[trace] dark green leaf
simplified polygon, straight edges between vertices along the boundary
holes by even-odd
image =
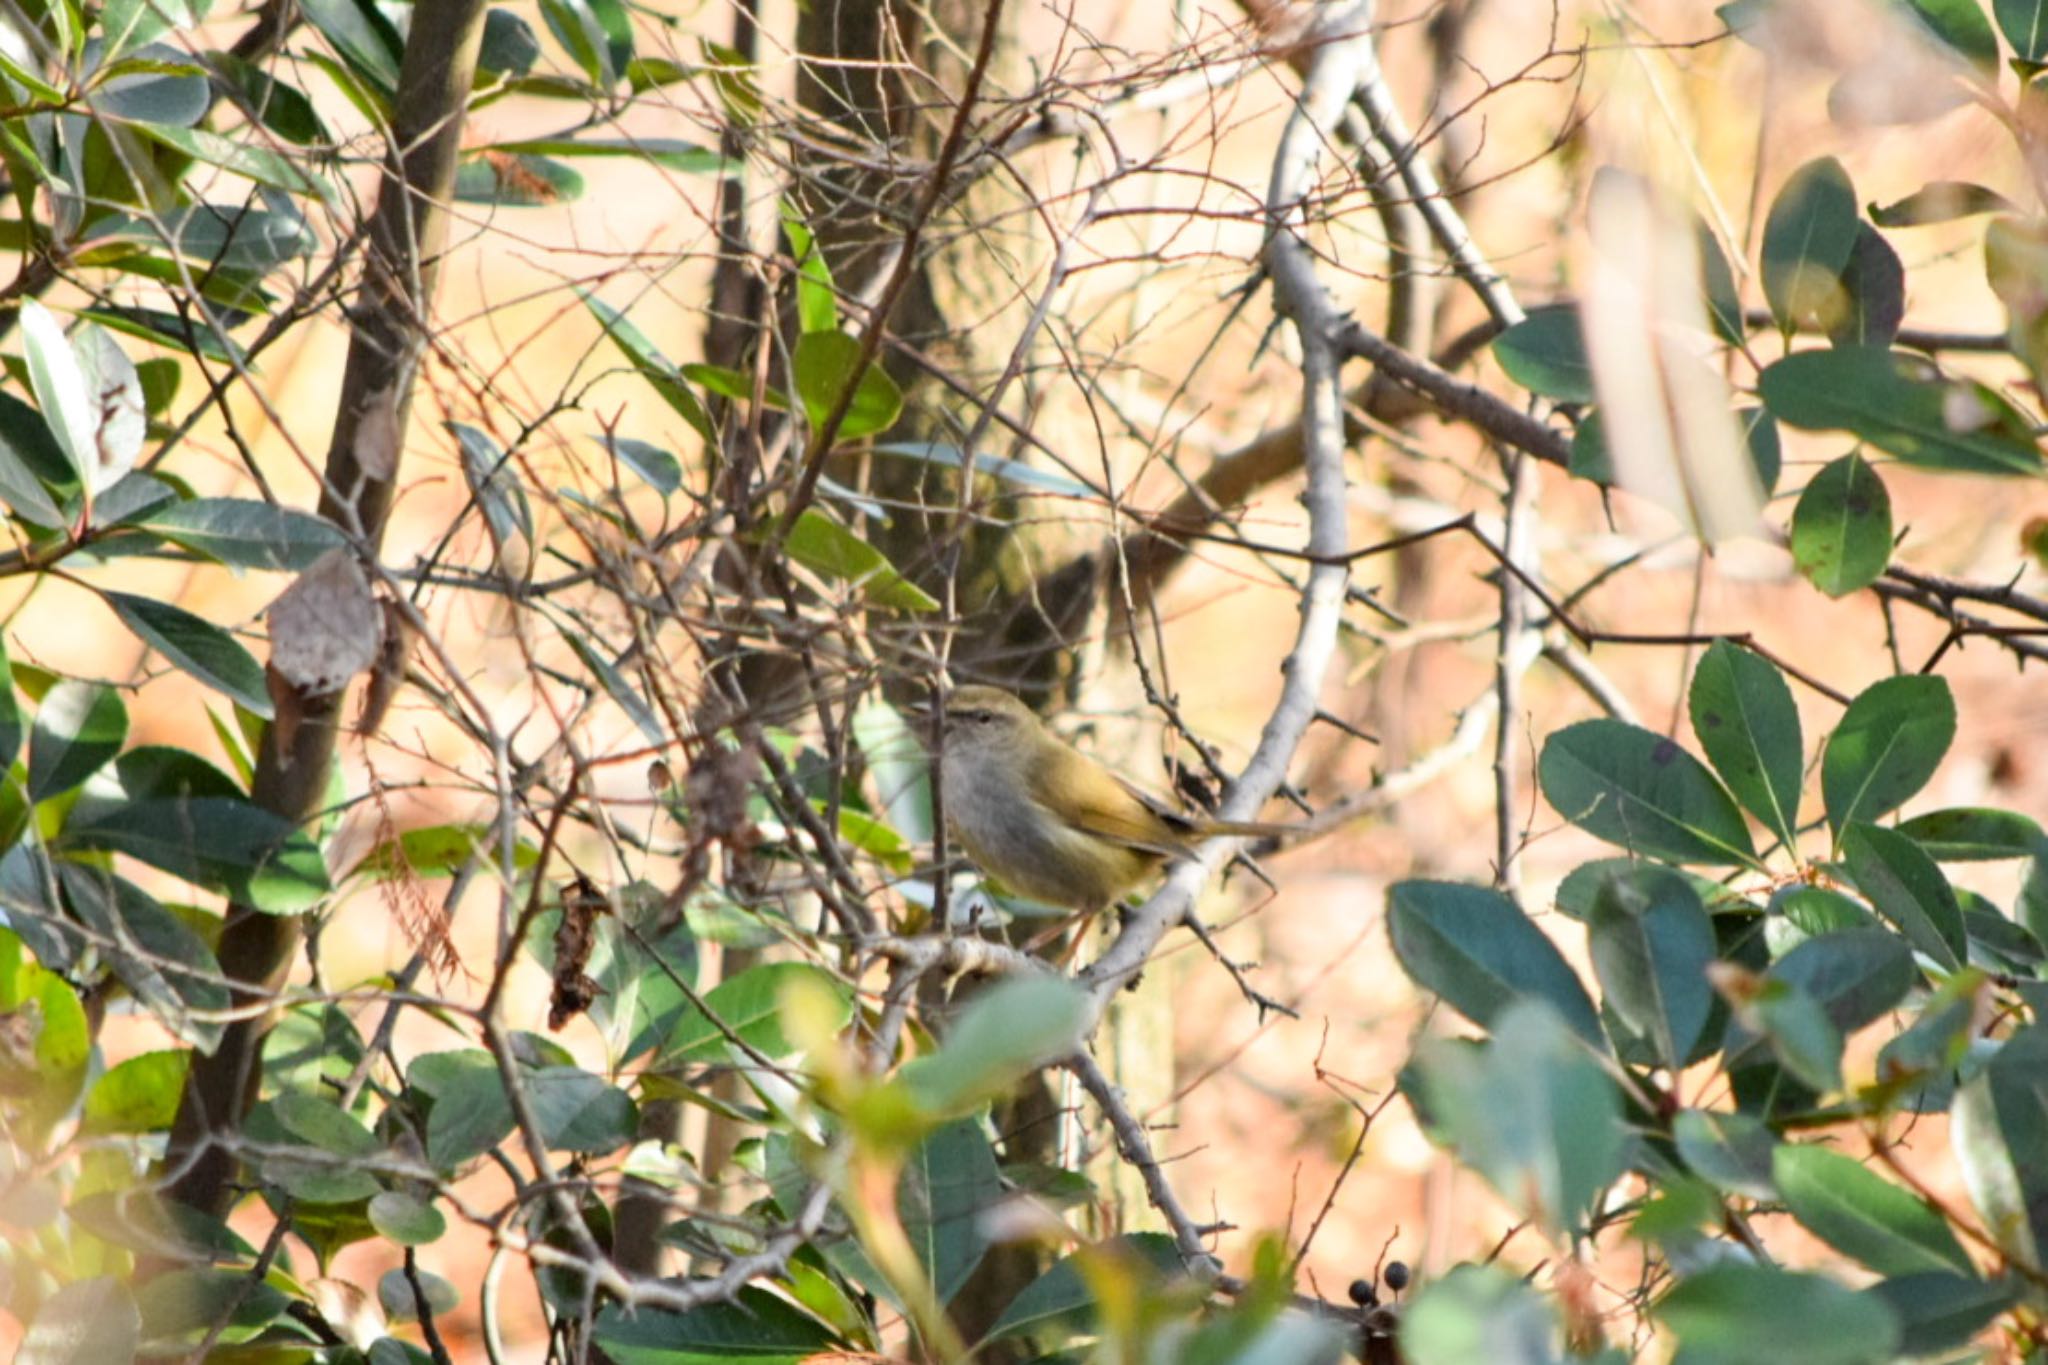
[[[1927,1271],[1972,1272],[1971,1261],[1942,1216],[1911,1193],[1887,1181],[1858,1162],[1814,1143],[1781,1145],[1775,1152],[1773,1168],[1776,1186],[1793,1216],[1824,1242],[1883,1275],[1903,1275]]]
[[[1685,1109],[1673,1119],[1672,1131],[1679,1153],[1691,1170],[1727,1193],[1759,1200],[1776,1200],[1777,1194],[1773,1179],[1773,1152],[1777,1139],[1765,1125],[1745,1114]]]
[[[66,680],[48,690],[36,712],[30,732],[27,785],[29,799],[34,803],[74,789],[118,754],[128,733],[128,715],[118,693],[102,685]]]
[[[138,123],[125,125],[185,155],[289,194],[316,197],[325,205],[336,201],[333,188],[284,152],[196,128],[178,128],[156,123]]]
[[[1826,743],[1822,764],[1822,787],[1829,824],[1838,837],[1851,821],[1873,820],[1897,808],[1923,787],[1935,771],[1954,737],[1957,714],[1947,681],[1935,675],[1910,675],[1881,680],[1856,697]]]
[[[2048,0],[1993,0],[1993,13],[1999,28],[2013,48],[2018,60],[2029,63],[2040,63],[2048,58]]]
[[[844,1011],[841,1021],[851,1015],[851,996],[845,984],[832,973],[807,963],[772,963],[756,966],[723,982],[704,995],[704,1003],[718,1022],[693,1006],[683,1014],[661,1050],[660,1061],[663,1066],[728,1060],[728,1033],[769,1058],[785,1056],[791,1050],[781,1028],[779,1002],[783,991],[799,978],[808,980],[840,1001]]]
[[[1610,878],[1595,901],[1589,940],[1590,953],[1607,1002],[1630,1028],[1650,1039],[1666,1067],[1683,1067],[1707,1022],[1714,997],[1705,973],[1717,950],[1708,914],[1690,884],[1675,871],[1650,866]]]
[[[794,1362],[815,1356],[833,1346],[836,1338],[824,1325],[767,1291],[747,1285],[729,1302],[712,1303],[682,1314],[641,1307],[630,1311],[615,1305],[604,1308],[597,1317],[592,1339],[616,1365],[719,1365],[723,1362],[766,1360]]]
[[[331,42],[356,76],[367,79],[387,97],[398,89],[399,64],[404,43],[397,30],[371,0],[306,0],[302,8],[306,18]]]
[[[321,517],[262,501],[232,498],[199,498],[170,504],[137,520],[135,524],[218,562],[237,567],[296,572],[307,568],[327,552],[345,543],[340,530]]]
[[[1493,343],[1494,356],[1508,377],[1529,391],[1564,402],[1591,403],[1597,396],[1576,305],[1557,305],[1532,310],[1523,320],[1507,328]]]
[[[99,418],[86,377],[61,326],[38,301],[31,299],[21,304],[18,321],[31,386],[47,425],[74,481],[83,482],[99,464],[98,445]]]
[[[541,55],[540,44],[530,25],[512,10],[494,7],[486,13],[484,31],[479,48],[477,64],[480,77],[526,75]]]
[[[557,160],[532,154],[496,153],[468,155],[458,168],[453,197],[460,202],[515,207],[541,207],[580,200],[586,187],[582,176]]]
[[[2015,209],[2004,197],[1983,186],[1957,181],[1934,181],[1902,199],[1886,206],[1870,205],[1869,212],[1872,221],[1879,227],[1905,227],[1939,223],[1980,213],[2010,213]],[[1976,9],[1976,0],[1951,0],[1959,7],[1966,7],[1981,20],[1981,12]],[[1995,62],[1996,44],[1991,47]]]
[[[512,1132],[516,1121],[495,1060],[482,1050],[460,1050],[420,1055],[407,1070],[408,1086],[432,1098],[425,1137],[428,1160],[439,1169],[452,1172],[487,1151]]]
[[[208,80],[185,53],[167,45],[150,44],[101,68],[87,92],[86,103],[95,113],[111,118],[190,128],[203,118],[211,102]]]
[[[878,605],[919,613],[938,609],[939,602],[914,583],[900,575],[881,552],[839,523],[829,512],[817,507],[805,508],[788,534],[785,546],[793,559],[833,580],[847,582],[862,589],[865,596]]]
[[[1795,352],[1766,367],[1759,378],[1759,392],[1776,418],[1802,430],[1847,430],[1911,465],[1956,472],[2010,475],[2038,475],[2042,462],[2026,418],[1995,392],[1971,381],[1946,379],[1934,372],[1925,359],[1903,352],[1851,347]]]
[[[855,393],[837,433],[837,440],[846,441],[885,431],[896,422],[902,408],[902,392],[881,366],[872,363],[856,374],[862,346],[859,339],[838,331],[804,333],[797,339],[792,360],[794,388],[815,435],[851,384]]]
[[[66,861],[56,869],[73,915],[102,938],[98,949],[123,985],[177,1038],[204,1052],[211,1053],[225,1027],[217,1018],[231,1003],[216,956],[197,932],[136,885],[102,870]]]
[[[1838,598],[1864,588],[1882,574],[1889,561],[1894,538],[1890,502],[1884,483],[1861,457],[1852,453],[1825,465],[1806,485],[1793,512],[1790,539],[1796,569],[1824,593]]]
[[[536,138],[495,144],[479,150],[494,156],[584,158],[621,158],[682,173],[715,174],[729,170],[733,165],[716,151],[675,139],[652,137],[648,138]]]
[[[523,1078],[528,1097],[544,1140],[550,1149],[603,1154],[632,1144],[639,1115],[633,1101],[622,1091],[597,1076],[573,1066],[548,1066],[532,1071]]]
[[[1767,660],[1726,640],[1718,640],[1702,656],[1689,691],[1691,725],[1710,762],[1738,801],[1781,838],[1788,849],[1796,843],[1797,816],[1804,769],[1802,730],[1797,709],[1783,675]]]
[[[666,748],[670,738],[666,728],[652,707],[613,662],[609,660],[589,641],[562,622],[559,626],[564,638],[583,664],[597,679],[604,692],[630,717],[649,744],[657,749]]]
[[[531,546],[534,534],[533,514],[520,480],[518,467],[486,432],[464,423],[451,422],[447,425],[458,441],[465,477],[496,543],[520,540]]]
[[[682,471],[679,461],[667,451],[647,443],[623,437],[607,437],[604,442],[606,450],[635,475],[665,496],[672,494],[681,486]]]
[[[5,647],[4,636],[0,636],[0,773],[5,773],[19,756],[25,736],[25,724],[13,683],[12,671]]]
[[[1835,346],[1889,347],[1897,336],[1904,314],[1904,270],[1898,256],[1882,234],[1868,224],[1860,224],[1854,247],[1840,278],[1843,297],[1842,311],[1826,328],[1831,341]]]
[[[2035,820],[2018,812],[2000,809],[1964,807],[1929,812],[1900,823],[1898,831],[1911,838],[1938,862],[1991,861],[2031,856],[2043,838],[2042,828]]]
[[[1864,1292],[1886,1304],[1898,1316],[1903,1329],[1899,1345],[1900,1355],[1916,1359],[1945,1355],[1967,1346],[1985,1326],[2019,1299],[2019,1285],[2010,1279],[1984,1281],[1971,1274],[1961,1275],[1936,1271],[1906,1275],[1884,1280]]]
[[[460,1305],[460,1293],[449,1280],[424,1270],[416,1270],[412,1277],[402,1268],[392,1268],[379,1277],[377,1291],[379,1305],[392,1323],[415,1321],[422,1317],[412,1279],[417,1278],[428,1308],[436,1315],[452,1314]],[[381,1361],[376,1358],[376,1346],[372,1345],[370,1365],[401,1365],[399,1361]],[[408,1355],[402,1365],[415,1365],[414,1358]],[[432,1365],[432,1358],[428,1357],[417,1365]],[[385,1343],[397,1344],[393,1338],[384,1338]]]
[[[118,218],[95,227],[95,236],[139,241],[177,253],[189,262],[195,274],[206,269],[227,269],[263,274],[288,262],[309,256],[318,249],[318,239],[303,217],[295,211],[268,210],[233,204],[197,204],[150,218]]]
[[[1832,157],[1823,157],[1804,164],[1786,181],[1772,205],[1765,226],[1762,250],[1762,274],[1765,296],[1781,328],[1791,331],[1808,324],[1832,325],[1844,310],[1840,277],[1854,250],[1859,230],[1857,204],[1847,171]]]
[[[1754,845],[1735,801],[1703,765],[1671,740],[1640,727],[1609,719],[1583,721],[1549,736],[1539,760],[1539,781],[1546,799],[1568,820],[1595,835],[1638,854],[1682,862],[1717,864],[1754,863]]]
[[[0,390],[0,498],[16,516],[39,527],[56,528],[66,525],[66,518],[48,487],[74,481],[76,476],[43,415],[11,394]]]
[[[989,1334],[993,1341],[1015,1336],[1089,1331],[1095,1321],[1097,1296],[1094,1284],[1136,1285],[1152,1291],[1165,1279],[1181,1277],[1185,1268],[1173,1238],[1160,1232],[1137,1232],[1105,1240],[1056,1263],[1010,1302]]]
[[[986,1214],[1006,1197],[990,1144],[977,1120],[963,1119],[940,1127],[919,1144],[906,1163],[897,1199],[899,1220],[942,1306],[951,1301],[971,1276],[991,1242],[985,1227]]]
[[[1869,1365],[1889,1359],[1899,1339],[1899,1323],[1887,1305],[1820,1276],[1736,1263],[1722,1263],[1684,1278],[1652,1311],[1678,1339],[1682,1359],[1692,1365],[1752,1365],[1761,1361],[1798,1361],[1802,1365]]]
[[[124,853],[188,881],[224,890],[240,903],[270,914],[298,914],[313,907],[331,890],[321,852],[311,838],[278,817],[241,799],[204,798],[127,801],[82,801],[66,824],[57,846],[72,851],[98,850]]]
[[[1805,939],[1846,929],[1877,927],[1877,920],[1872,911],[1859,901],[1833,890],[1801,883],[1783,888],[1772,896],[1770,907],[1773,917],[1766,925],[1766,934],[1773,951],[1781,954]]]
[[[550,30],[595,86],[607,90],[622,77],[633,54],[631,28],[623,7],[615,0],[541,0],[541,12]]]
[[[1858,820],[1845,827],[1840,840],[1852,879],[1879,914],[1898,927],[1915,948],[1949,970],[1960,968],[1968,950],[1961,911],[1954,892],[1932,858],[1905,834]]]
[[[430,1203],[423,1202],[411,1194],[400,1190],[385,1190],[370,1198],[367,1215],[380,1234],[397,1245],[408,1246],[426,1245],[438,1240],[446,1231],[446,1217]]]
[[[282,1314],[290,1301],[276,1286],[252,1278],[248,1270],[223,1267],[181,1267],[151,1277],[136,1291],[145,1359],[192,1351],[212,1332],[218,1331],[218,1344],[229,1347],[247,1340]],[[220,1351],[232,1359],[232,1349]]]
[[[328,1095],[336,1093],[365,1058],[366,1045],[348,1015],[332,1004],[302,1006],[287,1010],[265,1040],[263,1060],[265,1088],[272,1091],[299,1090]]]
[[[208,60],[232,92],[230,98],[268,130],[299,147],[333,140],[304,91],[279,79],[263,67],[227,52],[214,52]]]
[[[104,53],[107,59],[115,58],[128,50],[151,42],[168,32],[192,27],[203,19],[211,6],[208,0],[192,3],[187,0],[110,0],[100,13],[101,36],[105,44]]]
[[[1797,984],[1767,978],[1752,1001],[1737,1013],[1741,1022],[1764,1036],[1778,1062],[1801,1082],[1822,1095],[1842,1088],[1841,1060],[1844,1044],[1843,1032],[1832,1022],[1825,1007],[1814,995]]]
[[[1714,232],[1703,219],[1695,216],[1694,223],[1696,244],[1702,264],[1704,301],[1710,326],[1716,336],[1730,343],[1739,343],[1746,334],[1740,296],[1727,256]]]
[[[1919,978],[1909,948],[1895,933],[1871,927],[1819,935],[1794,947],[1770,967],[1770,976],[1806,991],[1819,1003],[1833,1024],[1845,1034],[1855,1032],[1893,1009]]]
[[[268,718],[272,706],[261,665],[225,631],[173,604],[111,591],[103,595],[125,625],[172,664],[256,714]]]
[[[626,317],[593,294],[583,292],[580,297],[636,371],[646,378],[667,404],[707,441],[714,439],[715,431],[705,406],[676,369]]]
[[[1388,898],[1389,931],[1395,954],[1412,979],[1482,1027],[1493,1028],[1495,1019],[1517,1000],[1546,1000],[1584,1041],[1600,1046],[1599,1019],[1581,982],[1555,946],[1517,906],[1503,894],[1484,888],[1447,882],[1404,881],[1391,888]]]

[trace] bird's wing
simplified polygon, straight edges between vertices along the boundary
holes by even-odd
[[[1058,789],[1078,798],[1065,823],[1080,831],[1127,847],[1164,857],[1180,852],[1183,841],[1172,820],[1146,802],[1135,790],[1093,760],[1075,751],[1062,748],[1048,752],[1041,789]]]

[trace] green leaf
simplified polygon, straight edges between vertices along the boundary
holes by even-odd
[[[241,142],[199,128],[181,128],[155,123],[123,124],[185,155],[287,193],[317,198],[322,204],[333,205],[338,201],[332,187],[288,156],[267,147]]]
[[[835,1345],[835,1337],[825,1326],[777,1296],[757,1287],[743,1286],[730,1302],[717,1302],[680,1314],[645,1307],[628,1310],[614,1303],[598,1313],[592,1339],[616,1365],[717,1365],[738,1361],[794,1363],[820,1354]]]
[[[28,1327],[15,1358],[16,1365],[100,1365],[133,1359],[140,1341],[140,1317],[135,1301],[125,1286],[111,1277],[101,1276],[64,1285],[42,1303]]]
[[[1154,1232],[1137,1232],[1111,1238],[1083,1249],[1053,1265],[1012,1300],[989,1333],[989,1339],[1089,1332],[1097,1319],[1098,1284],[1156,1293],[1164,1281],[1184,1275],[1184,1263],[1171,1236]]]
[[[26,731],[25,723],[13,683],[11,667],[5,647],[4,635],[0,635],[0,773],[6,773],[20,754]]]
[[[1995,1243],[2023,1263],[2039,1266],[2048,1243],[2048,1026],[2037,1023],[2013,1033],[1957,1091],[1952,1109],[1951,1141],[1971,1199]]]
[[[383,1156],[384,1146],[361,1122],[327,1099],[300,1090],[277,1095],[270,1103],[274,1117],[292,1139],[313,1149],[317,1156],[267,1156],[262,1163],[265,1177],[278,1181],[297,1198],[313,1203],[340,1204],[366,1200],[380,1191],[378,1178],[358,1165],[363,1159]]]
[[[1938,862],[1992,861],[2031,856],[2044,838],[2042,828],[2035,820],[2017,812],[2003,809],[1964,807],[1929,812],[1902,822],[1897,830],[1912,839]]]
[[[227,52],[210,52],[209,61],[229,91],[229,98],[251,114],[265,128],[299,147],[334,141],[304,90],[277,78],[263,67]]]
[[[1653,1308],[1654,1315],[1677,1337],[1682,1359],[1690,1365],[1752,1365],[1760,1361],[1798,1361],[1802,1365],[1869,1365],[1889,1359],[1899,1339],[1899,1323],[1887,1305],[1818,1275],[1726,1262],[1687,1276]]]
[[[855,393],[835,438],[842,442],[885,431],[894,424],[902,410],[902,392],[882,367],[871,363],[856,375],[861,349],[859,339],[839,331],[807,332],[798,338],[792,358],[794,388],[815,436],[850,384]]]
[[[496,153],[489,156],[469,154],[459,166],[453,191],[456,201],[510,207],[542,207],[577,201],[586,188],[583,176],[556,160],[531,154]]]
[[[638,164],[657,166],[680,173],[699,174],[730,174],[735,165],[716,151],[672,138],[539,138],[500,143],[471,151],[472,156],[483,152],[520,157],[625,158]]]
[[[130,630],[172,664],[219,691],[252,713],[268,718],[273,710],[261,665],[226,632],[190,612],[170,603],[109,591],[103,597]]]
[[[150,1277],[137,1291],[144,1359],[193,1352],[210,1333],[218,1331],[217,1344],[229,1348],[249,1340],[282,1315],[290,1301],[280,1289],[259,1279],[252,1281],[251,1271],[239,1268],[194,1266],[176,1268]],[[220,1355],[233,1359],[233,1349],[222,1349]]]
[[[909,612],[935,611],[941,604],[911,581],[902,577],[879,550],[852,533],[823,508],[807,507],[800,513],[785,542],[790,557],[832,580],[847,582],[862,589],[865,597],[879,605]]]
[[[1990,1322],[2020,1299],[2020,1286],[2010,1278],[1984,1282],[1975,1276],[1938,1272],[1925,1272],[1887,1279],[1864,1291],[1887,1305],[1898,1316],[1903,1328],[1899,1346],[1900,1356],[1915,1359],[1941,1356],[1965,1348]]]
[[[118,754],[128,732],[128,715],[117,691],[101,685],[68,680],[59,683],[46,692],[31,725],[26,790],[32,803],[73,790]]]
[[[1904,269],[1899,257],[1882,234],[1868,224],[1860,224],[1851,255],[1840,276],[1843,308],[1826,329],[1832,345],[1887,347],[1895,340],[1904,316]]]
[[[905,1165],[897,1199],[899,1219],[941,1306],[951,1301],[971,1277],[991,1243],[983,1216],[1006,1197],[993,1152],[978,1120],[964,1119],[942,1126],[920,1143]]]
[[[1848,174],[1835,158],[1824,157],[1806,163],[1789,177],[1772,205],[1765,226],[1762,249],[1762,277],[1765,296],[1781,328],[1790,333],[1805,324],[1831,325],[1844,311],[1840,277],[1851,256],[1859,231],[1856,199]]]
[[[486,1152],[513,1131],[515,1118],[495,1060],[482,1050],[457,1050],[417,1056],[407,1071],[408,1086],[431,1098],[425,1137],[427,1158],[439,1170],[453,1171]]]
[[[624,315],[593,294],[579,290],[579,295],[635,370],[648,380],[659,396],[706,441],[715,440],[715,430],[704,404],[684,380],[682,375]]]
[[[1829,825],[1839,839],[1850,822],[1874,820],[1900,806],[1923,787],[1938,767],[1955,734],[1956,710],[1947,681],[1937,676],[1910,675],[1880,680],[1855,698],[1827,742],[1822,761],[1822,787]]]
[[[1872,204],[1869,208],[1870,219],[1879,227],[1907,227],[1941,223],[1981,213],[2012,213],[2015,207],[2001,195],[1983,186],[1960,181],[1933,181],[1894,203],[1882,207]],[[1958,7],[1982,18],[1974,0],[1951,0]],[[1996,40],[1991,44],[1992,62],[1996,60]]]
[[[1802,1083],[1820,1093],[1830,1093],[1842,1087],[1841,1060],[1844,1044],[1843,1032],[1831,1020],[1825,1007],[1808,990],[1787,981],[1766,979],[1754,999],[1737,1012],[1741,1022],[1763,1035],[1779,1063]]]
[[[873,446],[873,454],[904,457],[956,470],[966,468],[970,463],[975,473],[990,476],[1026,493],[1038,493],[1100,501],[1100,496],[1085,483],[1014,460],[987,454],[975,454],[970,461],[958,446],[941,442],[885,442]]]
[[[1927,1271],[1973,1272],[1971,1261],[1942,1216],[1919,1199],[1855,1161],[1817,1144],[1781,1145],[1774,1154],[1774,1181],[1793,1217],[1826,1243],[1880,1274],[1901,1275]]]
[[[1418,1098],[1432,1138],[1454,1147],[1462,1160],[1483,1175],[1510,1206],[1540,1221],[1555,1234],[1577,1229],[1604,1190],[1622,1173],[1624,1136],[1618,1091],[1601,1066],[1559,1014],[1544,1001],[1518,1000],[1500,1012],[1488,1042],[1478,1046],[1430,1037],[1420,1045],[1402,1087]]]
[[[807,963],[772,963],[756,966],[717,985],[702,998],[712,1017],[693,1006],[682,1015],[659,1053],[659,1066],[726,1061],[729,1057],[728,1032],[770,1059],[785,1056],[792,1050],[781,1028],[780,1000],[785,988],[798,979],[807,979],[842,1003],[841,1023],[851,1017],[852,1001],[847,985],[832,973]]]
[[[630,1145],[635,1135],[639,1112],[629,1096],[597,1076],[573,1066],[548,1066],[533,1069],[522,1080],[544,1140],[550,1149],[593,1154],[607,1153]]]
[[[376,5],[365,0],[304,0],[303,13],[340,54],[353,73],[372,82],[387,97],[397,90],[403,41],[396,28]]]
[[[829,265],[809,228],[802,219],[793,203],[786,199],[782,203],[781,220],[784,234],[788,240],[792,258],[797,262],[796,303],[800,334],[838,331],[840,324],[836,291]]]
[[[504,76],[519,77],[527,74],[541,55],[541,47],[532,27],[520,16],[505,8],[492,8],[486,13],[484,30],[478,53],[479,85],[487,78]]]
[[[1909,950],[1897,934],[1880,928],[1842,930],[1812,937],[1791,949],[1770,968],[1769,976],[1804,990],[1818,1002],[1834,1026],[1848,1035],[1892,1011],[1920,977]]]
[[[103,60],[110,60],[129,50],[151,42],[169,32],[187,29],[199,23],[212,7],[204,0],[196,4],[183,0],[110,0],[100,13],[101,34],[105,44]]]
[[[1673,1119],[1672,1132],[1679,1154],[1692,1171],[1725,1192],[1767,1202],[1778,1198],[1773,1173],[1773,1153],[1777,1140],[1768,1127],[1746,1114],[1684,1109]]]
[[[603,441],[605,449],[625,467],[665,497],[677,491],[683,481],[680,462],[669,452],[645,442],[622,437],[608,436]]]
[[[1853,881],[1879,914],[1899,928],[1915,948],[1951,971],[1960,968],[1968,950],[1961,909],[1954,892],[1932,858],[1906,835],[1858,820],[1845,827],[1840,841]]]
[[[1494,356],[1510,379],[1532,392],[1564,402],[1591,403],[1597,396],[1576,305],[1557,305],[1532,310],[1523,320],[1507,328],[1493,343]]]
[[[1759,377],[1759,391],[1774,417],[1806,430],[1846,430],[1909,464],[1944,471],[2004,475],[2038,475],[2042,461],[2026,418],[1993,390],[1972,381],[1942,378],[1925,359],[1906,352],[1840,347],[1792,353],[1767,367]]]
[[[1396,956],[1411,978],[1483,1028],[1493,1028],[1497,1017],[1519,1000],[1546,1000],[1583,1041],[1602,1047],[1598,1017],[1581,981],[1544,933],[1507,897],[1490,889],[1447,882],[1405,881],[1392,886],[1387,897],[1389,933]]]
[[[567,623],[558,623],[558,629],[586,668],[594,675],[605,692],[633,721],[650,746],[658,750],[666,749],[670,740],[667,730],[652,707],[612,661],[606,659],[593,643],[571,629]]]
[[[622,7],[614,0],[541,0],[541,13],[551,32],[594,85],[608,91],[622,76],[634,53],[630,24]]]
[[[1665,1066],[1683,1068],[1707,1023],[1714,998],[1706,973],[1717,952],[1710,918],[1692,886],[1674,870],[1647,867],[1609,878],[1595,900],[1588,947],[1607,1002],[1630,1028],[1652,1040]]]
[[[102,869],[65,861],[57,870],[67,904],[80,921],[101,936],[100,952],[124,987],[178,1039],[210,1054],[225,1028],[218,1016],[232,1005],[219,964],[203,937],[140,888]]]
[[[1789,536],[1796,569],[1824,593],[1836,599],[1864,588],[1880,576],[1888,564],[1893,543],[1893,528],[1888,491],[1873,469],[1853,452],[1827,464],[1808,482],[1795,507]]]
[[[0,498],[17,517],[35,525],[55,529],[66,525],[66,519],[49,487],[76,481],[68,459],[43,415],[11,394],[0,390]]]
[[[1709,325],[1716,336],[1732,344],[1740,344],[1746,333],[1740,295],[1728,258],[1712,229],[1703,218],[1694,215],[1695,241],[1702,265],[1702,286]]]
[[[1690,724],[1710,762],[1737,800],[1792,848],[1796,843],[1798,806],[1803,779],[1803,739],[1798,711],[1782,674],[1764,658],[1727,640],[1717,640],[1700,659],[1689,691]]]
[[[1566,1359],[1560,1345],[1561,1332],[1553,1303],[1523,1279],[1495,1265],[1459,1264],[1440,1278],[1428,1282],[1404,1307],[1399,1318],[1399,1357],[1407,1365],[1558,1365]]]
[[[367,1214],[372,1224],[382,1236],[401,1246],[430,1245],[446,1233],[446,1217],[434,1206],[400,1190],[384,1190],[370,1198]]]
[[[174,1120],[193,1053],[181,1048],[142,1053],[117,1064],[96,1080],[86,1094],[82,1115],[83,1131],[90,1134],[158,1132],[168,1130]]]
[[[1755,863],[1750,833],[1733,799],[1706,768],[1674,742],[1638,726],[1606,718],[1583,721],[1550,735],[1539,758],[1538,775],[1545,798],[1568,820],[1600,838],[1636,853],[1672,861],[1716,864]]]
[[[968,1113],[1006,1092],[1042,1065],[1075,1052],[1093,1015],[1084,991],[1064,978],[1037,976],[1007,979],[988,989],[964,1010],[937,1052],[910,1062],[901,1074],[914,1100],[926,1114],[944,1118]]]
[[[137,520],[134,524],[219,563],[235,567],[294,572],[303,571],[329,551],[346,543],[338,527],[318,516],[267,502],[233,498],[199,498],[171,503]]]
[[[2038,64],[2048,57],[2048,0],[1993,0],[1993,13],[1999,28],[2013,48],[2019,61]]]
[[[331,890],[320,849],[310,837],[273,814],[239,798],[159,799],[106,801],[89,799],[79,802],[56,844],[66,851],[105,851],[123,853],[196,884],[223,890],[239,903],[270,914],[296,914],[312,908]]]

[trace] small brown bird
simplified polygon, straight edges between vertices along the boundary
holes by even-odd
[[[1108,908],[1170,859],[1204,839],[1219,836],[1259,837],[1289,833],[1287,826],[1210,820],[1168,812],[1101,764],[1054,736],[1021,700],[1000,688],[965,685],[943,696],[943,786],[948,824],[977,867],[1009,890],[1029,898],[1091,914]]]

